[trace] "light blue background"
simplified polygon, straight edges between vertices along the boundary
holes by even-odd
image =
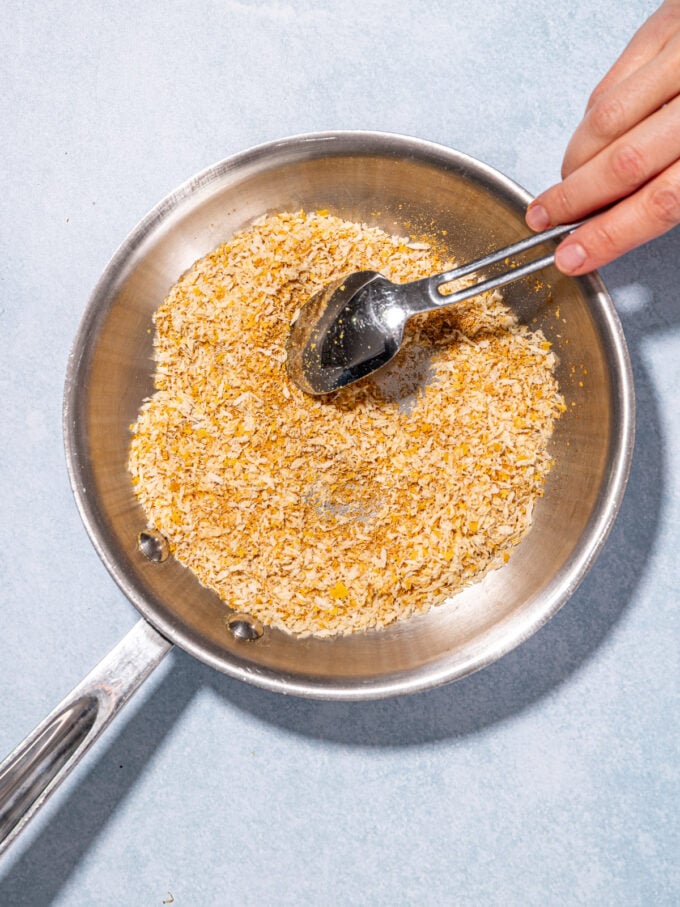
[[[364,704],[334,704],[286,699],[232,681],[175,651],[21,838],[0,865],[0,905],[159,905],[173,897],[175,905],[667,905],[680,903],[678,800],[678,581],[680,574],[680,235],[677,231],[607,267],[603,274],[624,323],[637,382],[638,440],[629,489],[617,525],[591,574],[560,614],[530,641],[489,669],[456,684],[414,697]],[[567,0],[324,2],[83,2],[65,1],[5,5],[0,26],[1,217],[0,298],[0,754],[10,750],[138,619],[101,566],[79,521],[67,481],[61,438],[61,397],[68,352],[90,291],[119,241],[160,198],[204,166],[259,142],[311,130],[361,128],[408,133],[458,148],[486,161],[536,193],[557,179],[563,150],[593,87],[655,4],[641,0]]]

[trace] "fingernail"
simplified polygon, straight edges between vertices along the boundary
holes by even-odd
[[[555,262],[559,270],[564,273],[569,274],[575,271],[582,266],[586,259],[587,255],[586,250],[577,242],[559,245],[555,255]]]
[[[550,225],[550,219],[546,210],[540,204],[536,204],[529,207],[526,214],[526,222],[531,229],[535,231],[541,231],[547,229]]]

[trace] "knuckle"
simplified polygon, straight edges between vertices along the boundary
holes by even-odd
[[[605,92],[602,87],[598,84],[592,91],[588,98],[586,106],[586,110],[587,112],[591,111],[598,102],[605,96]]]
[[[551,209],[557,216],[557,220],[553,215],[554,222],[561,222],[566,218],[570,218],[576,207],[572,198],[572,191],[568,180],[564,180],[554,187],[554,195],[552,200]]]
[[[591,128],[597,137],[605,139],[610,139],[622,134],[625,128],[626,116],[626,111],[620,99],[614,96],[605,96],[601,97],[595,93],[591,98],[592,105],[589,115]]]
[[[647,166],[643,155],[633,146],[629,144],[623,144],[612,151],[610,165],[613,175],[627,188],[635,187],[643,183],[647,177]]]
[[[592,225],[589,238],[588,247],[595,253],[597,258],[608,259],[615,257],[625,245],[622,241],[616,227],[616,222],[609,219],[596,220]]]
[[[650,213],[654,219],[664,225],[673,226],[680,223],[680,185],[664,180],[650,189],[647,202]]]

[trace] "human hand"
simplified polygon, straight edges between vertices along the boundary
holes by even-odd
[[[666,0],[635,34],[626,49],[592,93],[585,114],[568,145],[562,165],[562,181],[539,195],[529,206],[525,221],[533,230],[574,222],[599,209],[608,209],[569,235],[557,248],[555,264],[564,274],[577,275],[596,269],[680,223],[680,0]]]

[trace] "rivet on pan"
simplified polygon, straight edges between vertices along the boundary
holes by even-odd
[[[235,638],[245,640],[254,640],[260,638],[264,632],[264,627],[260,621],[245,613],[234,613],[227,619],[227,627]]]
[[[138,548],[147,559],[153,562],[158,563],[165,561],[168,557],[170,552],[167,540],[161,533],[154,530],[147,530],[139,533],[138,538]]]

